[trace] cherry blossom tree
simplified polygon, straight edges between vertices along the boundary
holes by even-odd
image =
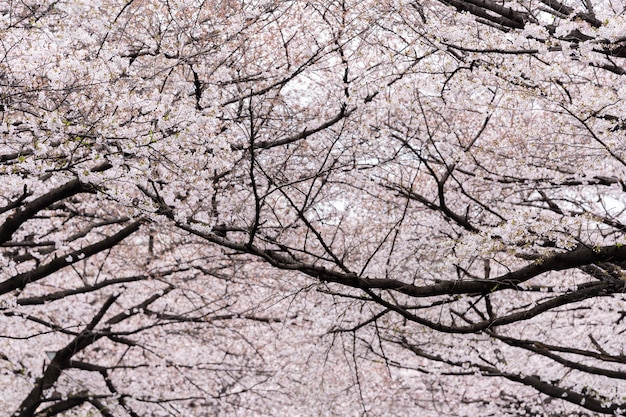
[[[0,2],[0,312],[0,373],[5,391],[0,408],[13,416],[332,415],[626,415],[626,330],[625,109],[626,5],[622,1],[489,1],[276,1],[108,0],[88,1]]]

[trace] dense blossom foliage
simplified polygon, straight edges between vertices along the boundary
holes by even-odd
[[[0,2],[0,370],[2,415],[27,416],[390,415],[534,415],[557,416],[626,415],[626,199],[626,116],[626,4],[619,0],[580,1],[404,0],[369,1],[27,0]]]

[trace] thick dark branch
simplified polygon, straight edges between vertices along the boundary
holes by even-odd
[[[42,401],[43,392],[54,385],[64,370],[70,367],[70,358],[104,336],[93,331],[93,330],[116,300],[118,296],[110,296],[90,322],[70,343],[55,353],[55,355],[44,371],[43,376],[37,380],[35,386],[19,407],[17,412],[14,415],[21,417],[32,417]]]
[[[0,245],[10,240],[14,232],[24,223],[30,219],[38,212],[44,209],[54,203],[79,193],[84,192],[91,191],[91,187],[81,183],[78,179],[74,179],[57,188],[56,188],[28,203],[20,210],[17,210],[12,216],[8,218],[0,228]]]
[[[535,375],[523,376],[519,374],[504,372],[492,366],[483,365],[471,363],[470,366],[478,370],[482,375],[500,377],[531,387],[540,392],[553,398],[560,399],[580,406],[588,410],[603,414],[615,414],[626,410],[626,403],[620,404],[608,404],[588,394],[582,394],[566,388],[560,387],[554,384],[544,381],[539,377]],[[456,367],[466,369],[468,364],[467,362],[462,362],[446,359],[438,355],[429,353],[425,351],[416,345],[409,342],[403,338],[396,342],[413,353],[417,356]]]
[[[14,232],[24,223],[33,217],[36,213],[57,202],[77,194],[85,192],[95,192],[94,188],[91,185],[82,183],[76,178],[61,186],[49,191],[45,194],[28,203],[21,209],[19,209],[0,226],[0,245],[10,240]],[[107,170],[111,167],[110,163],[106,162],[92,168],[91,172],[102,172]]]
[[[552,298],[546,301],[537,304],[532,308],[498,317],[494,317],[487,319],[465,326],[453,326],[437,323],[412,314],[405,308],[389,302],[374,293],[370,290],[365,290],[372,300],[385,307],[398,313],[408,320],[412,321],[440,332],[463,334],[475,333],[489,329],[531,319],[557,307],[581,301],[585,299],[592,298],[607,290],[607,285],[603,283],[599,282],[594,285]]]
[[[87,395],[81,395],[79,396],[72,396],[66,400],[59,401],[44,409],[36,414],[35,417],[51,417],[72,409],[81,405],[87,401],[88,397]]]
[[[355,288],[393,290],[412,297],[428,297],[446,295],[468,294],[473,295],[486,294],[505,289],[519,289],[520,284],[549,271],[558,271],[575,268],[597,262],[613,262],[626,261],[626,246],[609,246],[593,248],[582,246],[567,252],[558,253],[541,258],[530,264],[519,269],[492,279],[463,281],[459,280],[443,280],[431,285],[420,286],[393,279],[382,279],[361,277],[354,273],[337,271],[320,266],[304,263],[276,252],[263,249],[254,245],[248,245],[232,241],[217,234],[203,231],[185,224],[177,223],[178,227],[191,233],[221,246],[260,257],[273,266],[285,270],[297,270],[310,276],[325,282],[332,282]]]
[[[598,20],[592,11],[574,14],[575,9],[555,0],[541,0],[544,6],[538,8],[530,13],[524,10],[516,10],[502,5],[491,0],[438,0],[442,3],[453,7],[462,12],[468,12],[476,17],[476,21],[487,26],[491,26],[503,31],[516,31],[524,28],[527,23],[534,23],[536,20],[532,13],[550,13],[562,20],[568,19],[584,21],[593,28],[598,28],[602,26],[602,22]],[[571,43],[574,48],[581,42],[592,41],[596,46],[593,51],[608,58],[607,62],[589,64],[623,76],[626,71],[622,66],[616,65],[609,60],[614,57],[626,57],[626,46],[623,38],[614,40],[593,37],[576,29],[564,35],[556,37],[561,41]],[[478,52],[506,54],[536,54],[539,50],[532,50],[496,48],[482,50],[478,49],[466,49],[461,46],[449,45],[454,49]],[[555,25],[549,25],[545,27],[554,37],[557,29]],[[560,45],[550,46],[550,50],[555,51],[561,50]]]
[[[626,404],[608,404],[589,395],[585,395],[566,388],[560,387],[542,380],[537,376],[533,375],[529,376],[523,376],[516,374],[501,372],[493,368],[492,373],[484,372],[485,375],[492,376],[501,376],[511,381],[520,383],[533,388],[542,393],[554,398],[559,398],[566,401],[580,406],[588,410],[602,414],[617,415],[616,411],[622,411],[626,410]]]
[[[443,3],[454,7],[461,12],[468,12],[475,16],[496,24],[505,28],[522,29],[527,21],[531,21],[532,17],[529,13],[510,9],[490,0],[439,0]]]
[[[76,250],[66,255],[62,258],[57,258],[46,264],[27,272],[16,275],[0,283],[0,294],[4,294],[17,289],[23,288],[29,283],[42,279],[63,268],[74,263],[78,262],[82,259],[87,258],[100,252],[113,247],[130,235],[139,229],[144,220],[137,220],[115,234],[89,246],[82,249]]]
[[[495,291],[505,289],[518,289],[520,284],[549,271],[557,271],[574,268],[602,261],[623,261],[626,257],[626,246],[611,246],[594,249],[582,246],[569,252],[559,253],[538,260],[517,270],[489,280],[451,281],[442,281],[432,285],[418,286],[393,279],[381,279],[361,278],[355,275],[343,274],[318,267],[307,266],[307,267],[294,268],[325,281],[334,282],[358,288],[393,290],[414,297],[426,297],[459,294],[488,294]]]
[[[1,154],[0,157],[0,163],[9,162],[7,161],[12,161],[21,157],[26,156],[32,155],[34,153],[33,150],[27,149],[25,149],[18,152],[14,152],[9,154]]]
[[[540,0],[541,2],[542,3],[550,8],[559,15],[562,16],[568,16],[573,13],[573,9],[572,8],[561,3],[555,0]]]
[[[600,375],[617,379],[626,379],[626,372],[587,365],[568,359],[556,354],[546,345],[538,341],[524,340],[498,335],[493,332],[487,332],[491,336],[511,346],[518,347],[538,354],[551,359],[569,368],[590,374]],[[619,357],[605,355],[602,354],[593,355],[598,359],[610,362],[618,362]],[[587,357],[594,352],[585,352]],[[626,363],[623,357],[619,362]]]

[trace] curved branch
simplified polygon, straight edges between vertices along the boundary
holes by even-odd
[[[4,294],[17,289],[23,288],[29,283],[42,279],[59,270],[67,266],[80,261],[107,249],[111,248],[139,229],[144,220],[140,219],[130,224],[115,234],[82,249],[76,250],[68,254],[62,258],[56,258],[52,261],[46,264],[27,272],[16,275],[0,283],[0,294]]]
[[[568,252],[561,252],[541,258],[526,266],[492,279],[466,281],[462,280],[442,280],[434,284],[421,286],[404,282],[400,280],[387,278],[382,279],[361,277],[351,271],[340,272],[320,266],[305,263],[271,250],[266,250],[257,246],[244,244],[236,242],[211,232],[178,222],[176,226],[186,231],[223,247],[256,256],[263,259],[273,266],[285,270],[296,270],[324,282],[331,282],[355,288],[371,290],[376,289],[393,290],[408,296],[421,298],[444,295],[475,294],[473,295],[486,294],[505,289],[518,289],[520,284],[549,271],[558,271],[576,268],[598,262],[615,262],[626,261],[626,246],[618,245],[591,248],[582,245]]]
[[[418,323],[434,330],[446,333],[466,334],[475,333],[489,329],[531,319],[555,308],[580,301],[597,296],[607,290],[607,285],[601,282],[599,282],[592,286],[559,296],[537,304],[532,308],[503,316],[495,317],[465,326],[450,326],[434,322],[412,314],[406,308],[391,303],[385,300],[368,289],[365,291],[374,301],[383,306],[398,313],[408,320]]]
[[[18,210],[0,226],[0,245],[10,240],[14,232],[24,223],[30,219],[38,212],[54,203],[72,196],[82,192],[92,191],[91,187],[82,183],[78,179],[74,179],[50,191],[25,205],[21,210]]]
[[[70,367],[70,358],[105,335],[93,331],[95,327],[101,320],[112,305],[117,300],[118,296],[111,295],[106,301],[87,326],[67,345],[55,353],[55,355],[44,371],[42,377],[38,379],[31,391],[18,408],[18,411],[14,415],[18,417],[32,417],[42,401],[43,392],[53,386],[61,375],[64,370]]]
[[[626,379],[626,372],[586,365],[575,361],[569,360],[559,355],[556,355],[549,346],[537,341],[523,340],[499,335],[489,330],[487,334],[507,344],[507,345],[521,348],[551,359],[560,364],[572,369],[591,374],[600,375],[617,379]],[[617,356],[610,356],[602,354],[594,354],[594,352],[582,351],[586,357],[592,356],[598,359],[609,362],[626,363],[626,358]]]
[[[540,392],[553,398],[563,400],[577,405],[594,412],[611,415],[626,411],[626,403],[618,404],[608,404],[590,395],[579,393],[567,388],[560,387],[555,384],[544,381],[539,377],[535,375],[526,376],[519,374],[501,371],[495,367],[471,363],[470,367],[477,369],[483,376],[500,377],[531,387]],[[408,342],[404,337],[397,341],[391,340],[391,342],[397,343],[412,352],[417,356],[459,368],[467,369],[468,362],[462,362],[446,359],[440,356],[426,352],[416,345]]]

